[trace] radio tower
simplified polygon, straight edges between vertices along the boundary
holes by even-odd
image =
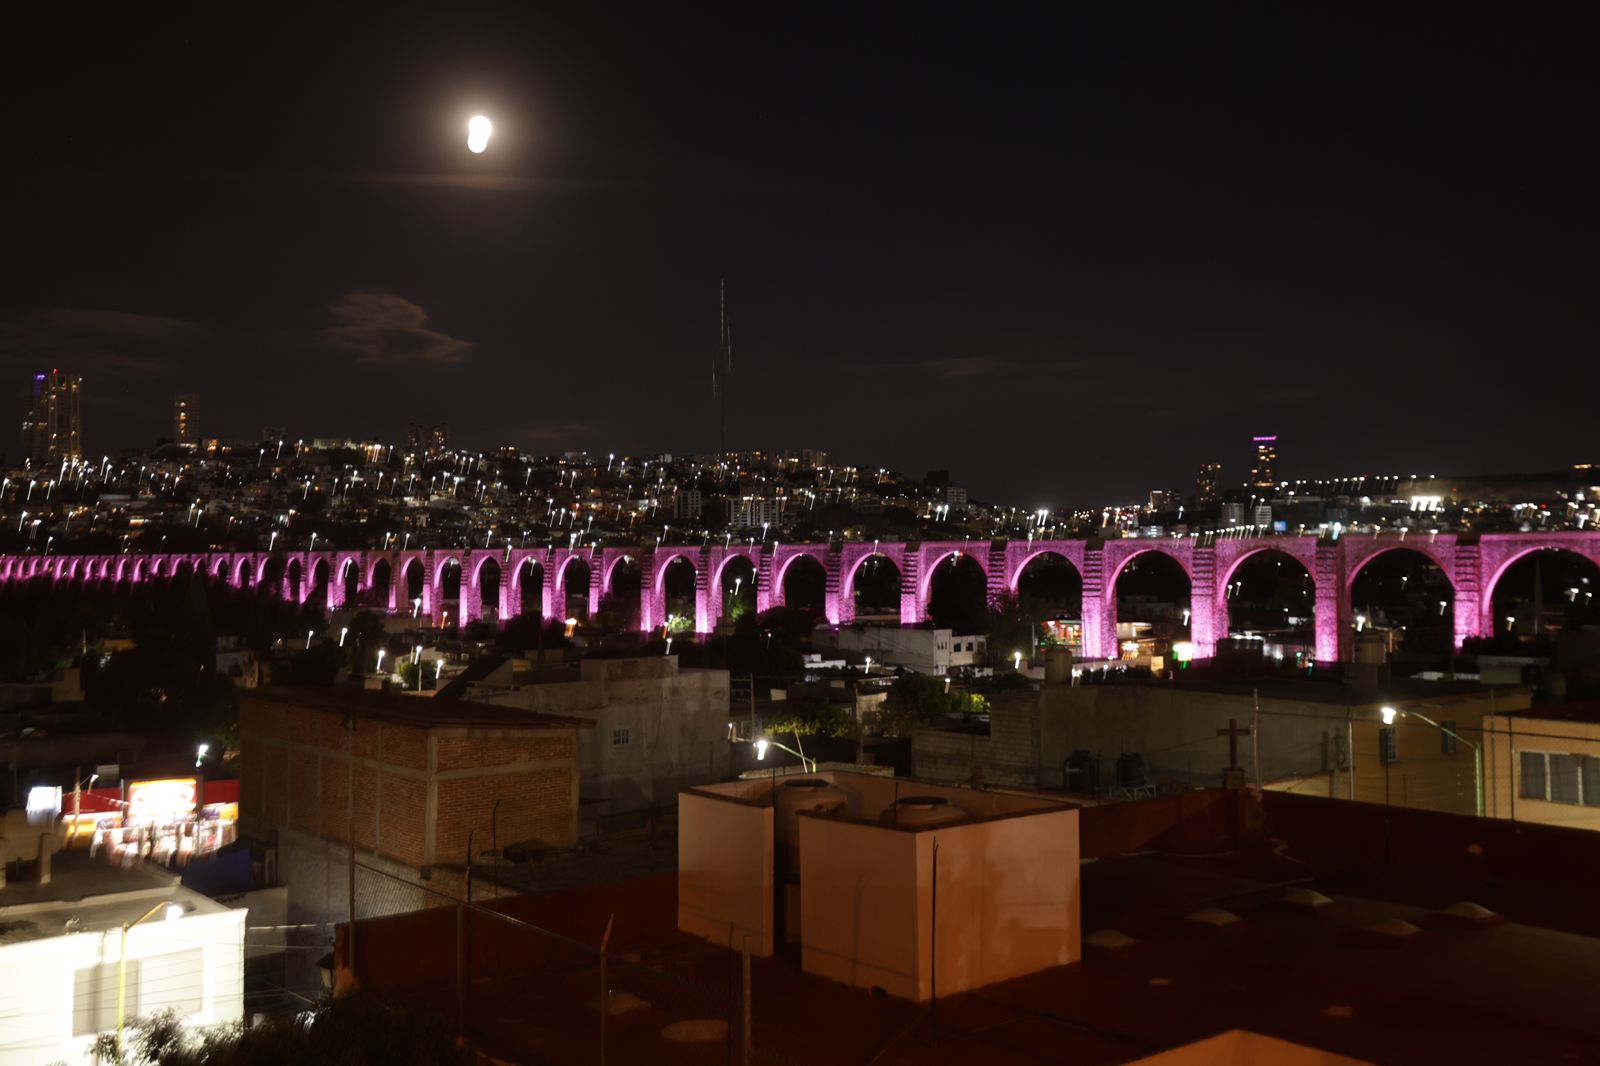
[[[731,329],[726,302],[726,288],[725,280],[720,283],[720,323],[719,346],[713,362],[712,385],[712,397],[719,402],[719,454],[726,454],[727,449],[728,397],[731,378]]]

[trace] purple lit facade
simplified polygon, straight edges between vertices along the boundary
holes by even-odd
[[[951,557],[968,557],[984,571],[990,600],[1015,590],[1026,567],[1045,554],[1059,556],[1081,576],[1085,658],[1116,657],[1116,579],[1136,556],[1151,552],[1167,555],[1181,567],[1191,584],[1190,631],[1197,658],[1209,658],[1228,631],[1226,588],[1239,564],[1259,552],[1277,551],[1305,568],[1315,588],[1315,655],[1318,661],[1348,661],[1353,651],[1352,583],[1364,567],[1384,552],[1404,549],[1418,553],[1437,564],[1454,589],[1454,644],[1494,632],[1492,596],[1497,582],[1516,560],[1539,550],[1566,550],[1600,565],[1600,531],[1500,534],[1347,535],[1333,542],[1295,535],[1203,541],[1195,538],[1048,541],[794,544],[592,549],[353,551],[97,556],[0,556],[0,583],[35,579],[134,585],[194,571],[237,588],[269,586],[284,598],[304,603],[314,598],[329,611],[349,606],[465,624],[484,618],[483,590],[497,586],[492,615],[501,623],[521,613],[526,583],[546,618],[562,618],[570,593],[583,594],[590,614],[613,589],[619,566],[632,562],[640,567],[640,627],[645,633],[667,624],[666,569],[680,558],[695,569],[694,629],[712,633],[722,618],[725,568],[742,558],[753,568],[757,611],[784,605],[784,577],[802,556],[820,565],[825,576],[824,615],[832,626],[855,622],[855,578],[868,559],[881,556],[901,574],[900,622],[909,626],[927,621],[932,574]],[[446,601],[444,585],[453,572],[459,572],[459,596]],[[421,589],[416,604],[407,596],[414,574]]]

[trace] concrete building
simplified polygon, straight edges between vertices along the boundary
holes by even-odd
[[[1545,707],[1513,714],[1498,714],[1484,722],[1484,749],[1486,808],[1492,817],[1600,831],[1600,701]]]
[[[35,876],[0,887],[0,1058],[0,1066],[34,1066],[49,1062],[83,1062],[98,1035],[117,1030],[119,985],[127,1022],[170,1009],[187,1025],[204,1026],[239,1021],[244,1009],[244,937],[246,910],[229,908],[181,886],[177,876],[143,862],[124,869],[79,852],[58,854],[44,881]]]
[[[175,394],[173,405],[173,440],[181,444],[194,444],[198,439],[196,423],[198,417],[199,395],[190,393]]]
[[[579,743],[579,792],[585,820],[610,817],[673,804],[681,787],[718,781],[729,773],[728,727],[730,704],[730,674],[720,670],[680,669],[676,655],[622,659],[587,659],[552,670],[530,670],[467,684],[464,701],[557,716],[578,716],[594,726],[581,732]]]
[[[987,661],[987,636],[982,634],[957,635],[951,629],[916,629],[880,626],[820,628],[813,633],[813,645],[853,653],[888,666],[898,666],[918,673],[943,675],[953,668],[981,665]]]
[[[538,848],[566,848],[576,843],[578,824],[577,737],[591,724],[582,719],[467,703],[348,690],[264,688],[240,693],[240,829],[259,840],[277,833],[279,878],[289,887],[291,913],[303,921],[345,913],[348,834],[352,819],[359,861],[396,879],[382,903],[369,903],[363,914],[423,905],[421,896],[400,891],[407,882],[423,887],[438,864],[464,864],[471,836],[474,851],[515,842]]]
[[[1272,491],[1277,486],[1276,464],[1278,459],[1276,435],[1260,435],[1252,438],[1255,448],[1255,459],[1251,471],[1251,486],[1259,490]]]
[[[1475,808],[1474,758],[1469,745],[1450,745],[1440,731],[1404,714],[1385,726],[1379,709],[1385,706],[1424,715],[1467,737],[1476,738],[1487,714],[1528,707],[1531,697],[1526,689],[1491,690],[1470,682],[1393,682],[1380,693],[1319,681],[1266,679],[1246,683],[1199,679],[1174,683],[1046,684],[1039,691],[994,700],[988,734],[926,728],[913,733],[913,773],[925,779],[1028,787],[1067,788],[1125,796],[1158,789],[1166,781],[1186,787],[1222,785],[1231,754],[1246,781],[1281,790],[1471,814]],[[1099,788],[1086,790],[1073,768],[1078,751],[1094,759]]]
[[[1216,463],[1204,463],[1197,470],[1195,497],[1197,507],[1203,508],[1216,503],[1220,497],[1221,465]]]
[[[81,428],[81,380],[79,376],[53,369],[46,373],[37,373],[33,376],[27,396],[22,430],[24,454],[33,467],[54,465],[66,460],[82,459]]]
[[[920,1002],[937,994],[949,995],[1076,961],[1080,956],[1078,811],[1049,798],[947,788],[874,775],[830,771],[803,778],[740,781],[685,790],[680,800],[678,928],[701,938],[766,956],[782,941],[798,942],[805,972]]]

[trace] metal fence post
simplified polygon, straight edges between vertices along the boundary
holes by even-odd
[[[607,950],[614,920],[614,911],[608,918],[600,947],[600,985],[599,1012],[600,1016],[599,1051],[599,1061],[601,1066],[605,1066],[607,1059],[606,1042],[609,1000]]]
[[[749,949],[749,936],[743,937],[742,959],[742,1043],[743,1053],[742,1058],[743,1066],[753,1066],[753,1043],[751,989],[751,959]]]

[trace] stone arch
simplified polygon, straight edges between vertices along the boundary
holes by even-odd
[[[560,611],[562,618],[587,619],[589,615],[590,585],[595,579],[593,568],[588,561],[578,554],[568,554],[557,566],[554,577],[554,606]],[[574,566],[581,567],[583,578],[580,586],[577,581]],[[574,587],[581,588],[582,597],[574,598]]]
[[[362,592],[362,569],[359,560],[352,556],[347,556],[340,561],[339,583],[340,587],[340,602],[345,605],[356,605],[360,600]]]
[[[252,587],[255,574],[255,566],[248,557],[240,561],[236,572],[235,587],[248,588]]]
[[[476,591],[476,596],[472,604],[476,618],[494,618],[498,623],[502,600],[502,586],[505,579],[502,567],[498,559],[492,556],[486,556],[477,562],[474,568],[473,587]]]
[[[1118,658],[1122,653],[1116,630],[1118,623],[1125,620],[1119,602],[1123,588],[1122,581],[1134,567],[1172,568],[1184,578],[1187,588],[1172,609],[1183,612],[1176,618],[1162,617],[1159,609],[1149,612],[1153,617],[1145,619],[1126,619],[1130,621],[1148,621],[1162,624],[1174,641],[1187,640],[1192,631],[1192,614],[1195,585],[1194,574],[1188,561],[1174,552],[1152,545],[1127,552],[1115,565],[1106,578],[1106,610],[1105,625],[1109,640],[1102,648],[1106,658]]]
[[[1082,568],[1063,552],[1053,547],[1039,547],[1022,558],[1015,567],[1008,584],[1009,591],[1014,594],[1019,592],[1022,579],[1028,568],[1034,564],[1052,559],[1058,560],[1071,568],[1078,577],[1081,586],[1082,580]]]
[[[984,613],[988,605],[988,569],[972,552],[958,550],[934,556],[920,579],[921,614],[940,628],[949,628],[959,632],[976,632],[983,624]]]
[[[380,558],[372,564],[367,579],[367,592],[372,604],[393,611],[393,599],[392,593],[393,573],[390,562],[386,559]]]
[[[1214,603],[1214,636],[1219,641],[1229,636],[1234,628],[1232,615],[1235,602],[1235,584],[1243,580],[1240,573],[1265,561],[1269,556],[1276,556],[1280,567],[1285,560],[1305,575],[1305,585],[1309,591],[1310,625],[1308,632],[1310,646],[1315,654],[1316,636],[1321,625],[1317,612],[1326,610],[1326,606],[1319,603],[1319,592],[1315,565],[1308,565],[1305,559],[1274,544],[1266,543],[1252,546],[1226,562],[1217,574]]]
[[[953,559],[970,559],[984,576],[987,585],[989,564],[979,553],[971,550],[970,546],[953,546],[945,545],[937,547],[925,555],[919,568],[918,599],[925,613],[930,598],[933,575],[940,567]]]
[[[1459,644],[1455,633],[1456,583],[1452,567],[1420,539],[1415,543],[1400,541],[1382,544],[1375,550],[1363,553],[1346,574],[1345,602],[1349,604],[1349,613],[1342,628],[1341,639],[1342,657],[1350,657],[1343,649],[1352,647],[1354,635],[1374,620],[1370,611],[1375,595],[1389,596],[1400,606],[1393,619],[1408,633],[1412,623],[1421,620],[1422,628],[1442,630],[1442,648],[1425,650],[1443,652]],[[1440,585],[1438,597],[1420,596],[1415,586],[1409,587],[1403,580],[1397,590],[1379,587],[1357,600],[1357,584],[1364,576],[1374,583],[1382,581],[1394,584],[1391,576],[1373,570],[1374,564],[1382,560],[1386,567],[1395,568],[1408,556],[1426,565],[1425,575],[1437,573]]]
[[[512,596],[519,613],[544,616],[549,612],[544,596],[545,574],[544,564],[537,557],[529,556],[521,559],[512,575]]]
[[[757,592],[760,576],[759,560],[745,552],[727,554],[716,564],[710,584],[715,591],[714,612],[717,620],[733,616],[734,620],[746,613],[752,614],[759,610]]]
[[[1496,600],[1507,580],[1519,566],[1532,560],[1536,563],[1552,557],[1576,561],[1580,568],[1589,571],[1580,580],[1590,586],[1587,590],[1579,584],[1571,606],[1600,607],[1600,559],[1568,543],[1534,543],[1519,544],[1496,560],[1492,573],[1485,574],[1482,586],[1480,614],[1481,618],[1480,636],[1495,637],[1502,632],[1515,633],[1515,626],[1506,624],[1505,604]],[[1561,603],[1565,592],[1561,587],[1542,589],[1546,603]],[[1565,614],[1575,613],[1564,609]]]
[[[863,572],[869,568],[878,569],[885,567],[893,571],[898,591],[892,594],[894,599],[893,607],[898,613],[905,593],[905,573],[902,565],[888,554],[875,550],[861,555],[846,566],[842,575],[840,595],[842,621],[852,621],[861,614],[859,588]],[[887,614],[891,608],[890,603],[880,604],[875,602],[870,605],[870,614]]]
[[[821,615],[827,608],[827,569],[823,561],[808,553],[797,553],[786,560],[779,572],[774,575],[772,597],[774,604],[815,611]],[[798,576],[799,588],[791,588],[791,581]],[[810,591],[805,588],[806,582],[811,585]],[[802,602],[794,602],[797,598]]]
[[[401,574],[401,586],[397,591],[403,593],[407,612],[413,614],[422,607],[427,606],[428,590],[425,565],[421,557],[414,556],[402,563]]]
[[[287,565],[285,578],[287,598],[297,604],[303,602],[303,591],[302,566],[299,559],[291,559]]]
[[[437,599],[441,602],[452,600],[460,601],[466,581],[466,577],[461,559],[453,554],[442,557],[436,557],[433,586]]]
[[[693,626],[698,616],[697,592],[703,579],[700,567],[691,553],[684,551],[675,551],[663,559],[658,558],[657,567],[654,577],[653,597],[660,609],[652,614],[654,625],[669,625],[674,615],[687,619]]]

